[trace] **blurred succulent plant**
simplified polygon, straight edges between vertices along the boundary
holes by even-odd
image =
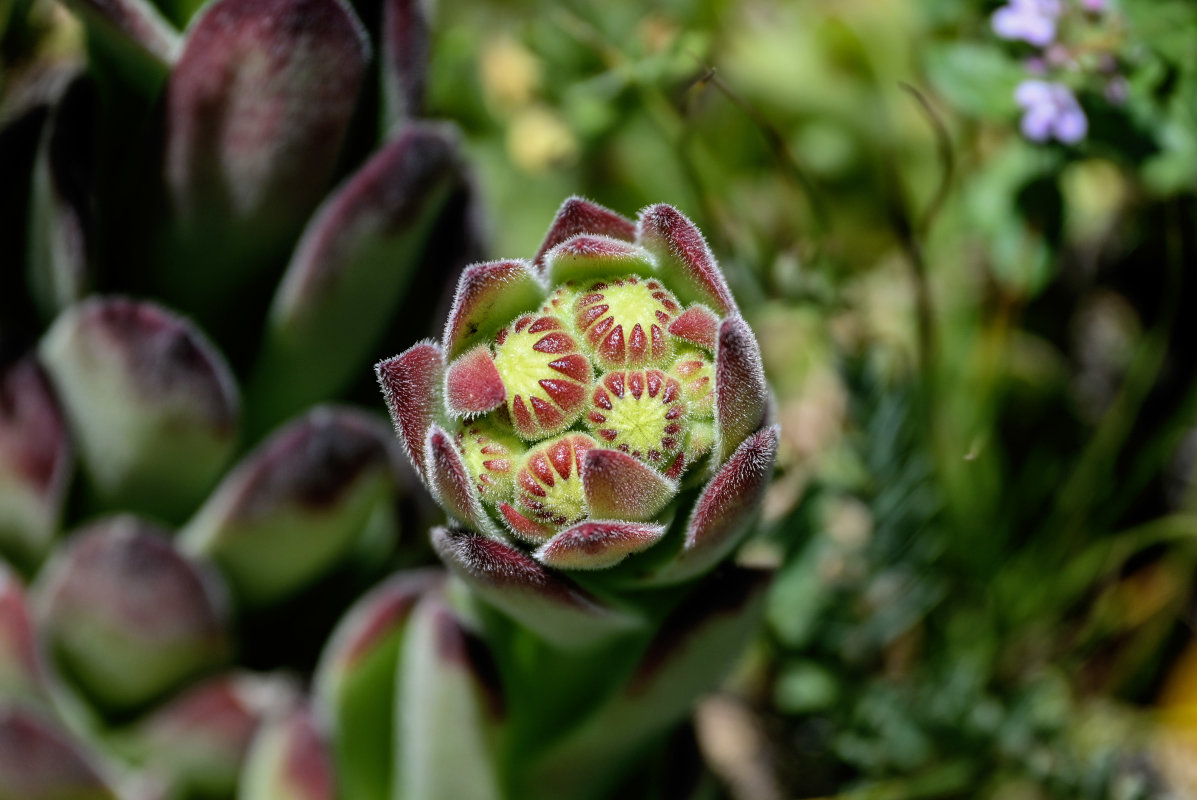
[[[428,44],[422,6],[405,0],[350,5],[340,0],[221,0],[153,6],[140,0],[94,3],[69,3],[86,30],[86,60],[52,63],[41,80],[6,82],[0,143],[0,248],[0,596],[0,798],[205,797],[290,798],[331,796],[331,770],[322,784],[316,756],[304,756],[299,774],[290,752],[321,752],[323,741],[292,680],[262,669],[308,668],[342,607],[390,567],[406,477],[399,449],[382,420],[350,406],[327,405],[373,394],[368,365],[380,350],[429,328],[441,287],[479,248],[472,186],[451,125],[419,120]]]
[[[400,573],[360,602],[331,641],[317,678],[317,697],[329,720],[345,798],[587,798],[607,795],[733,662],[750,633],[767,573],[720,564],[747,533],[771,474],[778,441],[757,344],[698,228],[670,205],[650,206],[635,223],[584,199],[565,202],[534,260],[479,263],[463,272],[441,343],[425,341],[376,366],[384,395],[407,453],[431,492],[456,523],[432,531],[433,545],[453,576]]]

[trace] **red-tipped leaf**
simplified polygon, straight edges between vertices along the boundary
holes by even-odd
[[[452,359],[474,345],[487,340],[497,331],[521,313],[536,309],[545,298],[545,290],[526,261],[519,260],[504,260],[471,265],[464,270],[459,281],[444,333],[443,344],[447,358]]]
[[[475,482],[470,476],[463,457],[450,434],[434,423],[429,430],[426,443],[426,469],[434,496],[450,515],[476,531],[498,538],[501,534],[482,506]]]
[[[713,352],[716,348],[721,319],[705,305],[693,305],[687,309],[670,324],[668,329],[670,334]]]
[[[206,6],[192,24],[167,88],[165,166],[167,185],[177,213],[192,224],[216,217],[243,221],[272,233],[302,224],[327,189],[370,57],[369,42],[347,3],[336,0],[219,0]]]
[[[543,268],[544,258],[548,251],[570,238],[580,234],[597,234],[630,242],[635,241],[636,227],[634,222],[613,211],[584,198],[574,196],[566,199],[558,211],[534,260],[535,266],[539,269]]]
[[[758,509],[772,472],[779,441],[779,427],[771,426],[761,430],[747,440],[719,470],[703,490],[690,517],[681,551],[653,580],[657,583],[675,583],[690,579],[714,567],[741,541]]]
[[[506,399],[506,389],[487,345],[479,345],[452,361],[446,372],[445,387],[446,408],[449,414],[458,417],[469,417],[488,412],[503,404]]]
[[[640,215],[637,241],[657,258],[662,277],[683,302],[696,302],[708,304],[718,313],[725,316],[738,312],[736,304],[706,240],[696,225],[671,205],[659,204],[644,209]]]
[[[747,437],[759,429],[766,419],[769,397],[758,343],[746,322],[740,316],[724,320],[720,327],[715,357],[716,396],[715,402],[716,438],[713,457],[715,465],[721,463],[733,453]]]
[[[485,600],[547,640],[563,648],[578,649],[591,646],[613,635],[633,629],[643,621],[629,612],[614,608],[510,545],[464,531],[440,527],[433,530],[432,536],[433,546],[447,566]]]
[[[559,244],[546,253],[543,260],[543,271],[550,286],[556,286],[569,281],[583,281],[634,274],[643,277],[653,276],[655,269],[652,258],[648,252],[634,244],[608,236],[593,234],[579,234]]]
[[[72,463],[70,443],[64,419],[43,372],[32,358],[25,358],[0,371],[0,493],[9,499],[0,509],[0,552],[19,563],[33,564],[46,552],[59,525]]]
[[[117,794],[105,779],[97,762],[68,734],[39,714],[6,705],[0,707],[0,796],[8,800],[116,800]]]
[[[440,391],[445,360],[440,346],[431,341],[424,341],[413,346],[399,355],[377,363],[375,371],[393,422],[409,458],[427,485],[430,479],[425,470],[425,443],[429,428],[442,414]]]
[[[585,453],[582,470],[582,480],[589,510],[592,517],[628,520],[650,520],[677,494],[677,484],[640,460],[614,449],[592,448]]]
[[[560,532],[536,551],[536,559],[553,568],[582,570],[607,568],[615,565],[631,554],[645,550],[661,539],[666,529],[666,525],[618,520],[589,520],[577,524]]]

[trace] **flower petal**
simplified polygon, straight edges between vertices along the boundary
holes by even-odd
[[[628,611],[617,609],[545,567],[526,554],[504,543],[464,531],[441,527],[432,531],[432,544],[446,565],[484,599],[548,641],[562,648],[580,649],[594,645],[612,636],[632,630],[642,625],[644,620]]]
[[[749,435],[758,430],[765,420],[768,408],[768,389],[765,379],[759,346],[753,332],[742,318],[734,317],[724,321],[720,327],[715,356],[715,404],[716,440],[713,455],[715,465],[721,464]]]
[[[538,269],[542,269],[545,255],[552,249],[568,239],[580,234],[597,234],[629,242],[635,241],[636,228],[635,223],[619,214],[582,197],[574,196],[566,199],[560,208],[533,262]]]
[[[501,537],[501,533],[482,507],[475,483],[470,476],[464,460],[450,434],[434,423],[428,431],[426,443],[426,469],[434,496],[450,515],[471,528],[488,536]]]
[[[231,471],[180,533],[180,545],[217,563],[243,606],[264,606],[296,592],[339,565],[378,512],[389,507],[395,493],[397,453],[392,457],[393,439],[383,425],[370,415],[348,408],[317,407],[273,434]]]
[[[446,372],[445,385],[445,404],[449,414],[456,417],[467,417],[488,412],[505,403],[507,392],[487,345],[478,345],[453,361]]]
[[[651,579],[657,584],[671,584],[689,580],[715,566],[738,544],[758,509],[773,469],[780,433],[778,426],[771,426],[761,430],[747,440],[720,469],[701,493],[690,518],[681,552]]]
[[[592,517],[631,520],[650,520],[677,494],[678,485],[638,459],[614,449],[592,448],[583,457],[582,478],[589,512]]]
[[[409,458],[425,482],[430,483],[425,469],[425,443],[430,426],[442,415],[441,385],[444,368],[444,357],[440,346],[434,342],[426,340],[415,345],[398,356],[379,362],[374,368],[393,422]]]
[[[688,308],[671,323],[668,328],[669,333],[677,337],[713,352],[716,348],[720,323],[719,317],[707,307],[702,305],[693,305]]]
[[[684,303],[697,302],[707,304],[722,316],[738,313],[737,307],[720,269],[702,234],[694,223],[672,206],[659,204],[644,209],[640,214],[637,241],[657,258],[662,279]]]
[[[464,270],[459,282],[444,333],[443,344],[447,359],[451,359],[478,343],[488,340],[497,331],[521,313],[536,309],[544,299],[545,290],[527,262],[520,260],[504,260],[471,265]]]
[[[577,524],[560,532],[536,551],[535,555],[538,560],[551,567],[563,569],[600,569],[613,566],[631,554],[647,549],[660,540],[667,528],[661,524],[615,520],[595,520],[591,519]]]
[[[643,277],[651,277],[655,271],[651,255],[641,247],[612,237],[592,234],[580,234],[561,243],[546,253],[543,262],[543,271],[549,286],[557,286],[568,281],[585,281],[633,274]]]
[[[217,574],[177,552],[164,531],[129,515],[98,521],[73,534],[65,548],[57,552],[38,579],[34,600],[44,637],[66,675],[96,704],[110,711],[128,711],[224,661],[229,653],[227,593]]]

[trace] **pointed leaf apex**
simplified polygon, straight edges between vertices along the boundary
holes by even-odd
[[[507,397],[506,389],[487,345],[479,345],[453,361],[446,372],[445,385],[445,400],[448,413],[456,417],[469,417],[488,412],[504,404]]]
[[[534,260],[535,267],[543,270],[545,255],[551,250],[563,242],[579,234],[598,234],[629,242],[634,241],[636,232],[635,223],[613,211],[580,196],[572,196],[563,202]]]
[[[543,302],[546,292],[529,263],[522,260],[502,260],[471,265],[462,272],[444,333],[443,344],[447,358],[454,358],[471,347],[488,339],[504,325],[521,313],[534,310]]]
[[[716,435],[714,458],[716,464],[723,463],[747,437],[763,425],[768,411],[769,395],[758,343],[747,323],[739,316],[724,320],[720,326],[715,356],[715,405]]]
[[[444,357],[440,346],[429,339],[416,344],[399,355],[376,363],[375,371],[389,411],[397,432],[411,461],[427,485],[430,481],[425,467],[426,458],[425,443],[429,427],[441,414],[440,386],[444,369]]]
[[[744,442],[719,470],[701,493],[689,521],[682,550],[674,560],[662,570],[657,580],[661,583],[675,583],[690,579],[712,568],[734,549],[748,529],[748,524],[758,509],[771,476],[780,436],[780,427],[773,425],[760,430]]]
[[[701,302],[709,305],[720,315],[738,314],[738,309],[719,267],[704,237],[695,224],[674,207],[664,204],[646,207],[640,214],[637,241],[658,259],[663,277],[683,302]]]

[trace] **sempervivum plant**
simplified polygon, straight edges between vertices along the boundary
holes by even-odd
[[[763,574],[722,563],[749,530],[771,473],[778,441],[756,339],[746,324],[702,235],[691,221],[669,205],[650,206],[633,222],[583,199],[566,200],[535,259],[477,263],[463,273],[441,342],[424,341],[376,367],[383,391],[406,452],[454,524],[433,530],[433,544],[454,580],[398,576],[350,616],[326,657],[320,695],[329,708],[339,749],[368,780],[356,797],[380,796],[388,780],[392,797],[593,797],[613,791],[621,778],[721,675],[750,634]],[[393,744],[368,765],[370,749],[353,743],[380,735]],[[394,697],[392,704],[364,706],[361,695]],[[375,673],[397,665],[400,676],[384,685]]]
[[[171,797],[318,797],[332,782],[286,772],[278,748],[319,744],[309,709],[275,668],[309,669],[341,609],[392,563],[405,468],[401,451],[380,415],[333,402],[376,397],[368,366],[388,341],[405,342],[427,327],[435,302],[410,288],[421,272],[436,287],[473,248],[469,183],[452,126],[418,119],[428,40],[419,3],[398,0],[361,4],[361,14],[342,0],[213,0],[207,3],[81,2],[70,4],[85,25],[86,52],[32,82],[8,75],[0,138],[0,506],[0,618],[0,799],[109,797],[135,788]],[[270,723],[266,742],[250,746],[264,719]]]

